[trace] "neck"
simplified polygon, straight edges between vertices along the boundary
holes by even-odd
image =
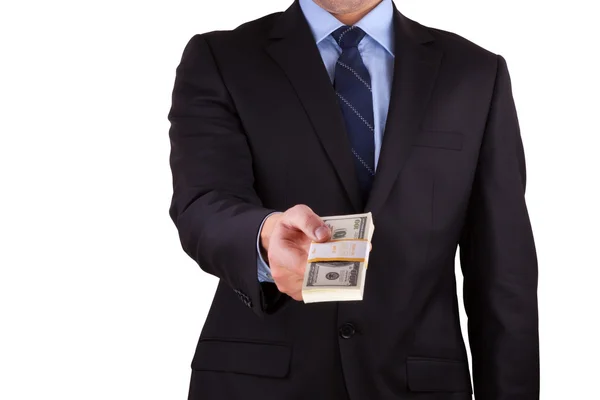
[[[379,4],[383,0],[377,0],[372,4],[361,10],[349,13],[339,14],[332,13],[332,15],[345,25],[349,25],[350,26],[355,24],[359,21]]]

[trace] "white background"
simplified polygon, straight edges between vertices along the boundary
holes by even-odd
[[[49,1],[1,1],[0,17],[0,400],[39,399],[187,399],[189,365],[217,280],[203,273],[181,250],[175,229],[167,215],[171,189],[167,116],[175,70],[185,44],[194,33],[232,28],[246,21],[287,8],[291,0]],[[600,77],[598,16],[589,0],[556,1],[490,0],[397,0],[404,14],[426,25],[453,31],[503,56],[509,63],[528,161],[528,200],[540,261],[540,316],[543,399],[591,399],[598,395],[597,381],[600,334],[598,323],[600,195],[599,112]]]

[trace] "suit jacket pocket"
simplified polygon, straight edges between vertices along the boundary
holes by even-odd
[[[454,360],[414,357],[407,357],[407,378],[409,390],[415,392],[465,392],[472,393],[472,389],[468,363]]]
[[[453,131],[442,131],[426,130],[419,133],[413,142],[413,146],[428,147],[462,151],[463,141],[463,137],[462,133]]]
[[[261,343],[214,339],[201,339],[198,344],[192,364],[192,369],[197,370],[229,372],[270,377],[282,378],[288,375],[291,356],[291,347],[281,344]]]

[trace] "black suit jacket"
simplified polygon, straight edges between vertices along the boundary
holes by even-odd
[[[525,201],[525,160],[505,60],[451,33],[424,27],[395,11],[396,54],[391,102],[376,179],[368,201],[362,205],[348,142],[337,99],[304,16],[296,2],[286,12],[270,15],[228,32],[215,32],[194,36],[185,49],[177,73],[170,115],[174,195],[170,211],[185,250],[205,271],[221,279],[193,359],[190,399],[340,399],[365,400],[384,399],[467,400],[472,392],[468,362],[460,328],[454,269],[455,252],[460,244],[476,400],[535,400],[539,389],[536,254]],[[256,240],[261,221],[273,210],[282,211],[297,204],[306,204],[321,216],[372,211],[376,228],[363,301],[304,305],[279,294],[273,285],[257,283]]]

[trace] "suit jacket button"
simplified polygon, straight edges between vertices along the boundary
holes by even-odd
[[[344,339],[349,339],[355,335],[356,331],[356,330],[353,324],[349,323],[345,323],[340,327],[339,332],[340,337]]]

